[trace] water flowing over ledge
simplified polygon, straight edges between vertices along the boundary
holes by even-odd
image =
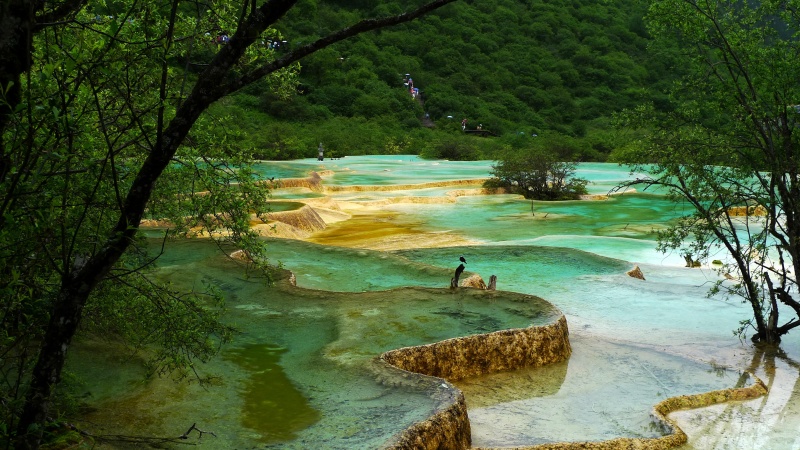
[[[473,376],[526,367],[538,367],[568,359],[571,353],[566,318],[562,315],[555,324],[508,330],[450,339],[432,344],[403,348],[386,352],[379,359],[401,369],[418,374],[424,378],[435,377],[450,380],[457,380]],[[698,408],[726,402],[747,400],[761,397],[768,392],[765,383],[753,374],[747,373],[754,381],[747,387],[718,390],[700,394],[671,397],[659,402],[653,409],[653,416],[668,434],[654,438],[622,438],[593,442],[563,442],[499,448],[471,446],[470,427],[466,401],[459,389],[455,388],[449,404],[436,411],[429,419],[411,426],[384,448],[391,449],[405,449],[544,450],[573,450],[584,449],[607,450],[632,450],[639,449],[658,450],[674,448],[687,443],[687,435],[667,414],[677,410]]]
[[[457,380],[473,376],[526,367],[538,367],[567,359],[571,353],[566,318],[562,315],[555,324],[544,326],[535,326],[526,328],[502,330],[497,332],[450,339],[432,344],[404,348],[384,353],[381,358],[391,364],[404,370],[451,380]]]
[[[687,436],[673,420],[667,417],[669,413],[684,409],[693,409],[727,402],[748,400],[757,398],[766,394],[768,390],[764,382],[754,375],[750,374],[754,381],[752,385],[742,388],[724,389],[701,394],[672,397],[660,402],[654,407],[653,415],[656,419],[670,433],[664,436],[655,438],[620,438],[595,442],[566,442],[499,448],[483,447],[472,447],[473,450],[625,450],[663,450],[677,447],[687,442]]]
[[[507,330],[450,339],[431,344],[403,348],[386,352],[379,359],[403,370],[444,379],[453,380],[522,367],[536,367],[565,360],[571,355],[566,318],[562,315],[554,324]],[[471,444],[471,432],[464,395],[457,389],[453,388],[455,393],[450,404],[435,413],[432,417],[405,430],[388,448],[398,449],[413,448],[436,449],[458,449],[469,448]]]

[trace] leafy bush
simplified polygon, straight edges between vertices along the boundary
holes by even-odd
[[[522,150],[509,150],[492,168],[493,178],[485,183],[486,187],[503,187],[528,199],[545,200],[568,200],[577,199],[581,195],[586,193],[587,180],[574,177],[577,165],[575,162],[566,162],[560,159],[554,149],[539,145],[535,145]]]

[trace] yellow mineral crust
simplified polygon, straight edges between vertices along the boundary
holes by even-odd
[[[502,188],[479,188],[477,189],[460,189],[449,191],[445,194],[451,197],[471,196],[490,195],[507,194],[509,193],[506,189]],[[521,195],[518,197],[522,197]]]
[[[730,207],[727,209],[729,216],[766,216],[767,212],[763,206],[760,205],[756,206],[742,206]]]
[[[474,274],[464,279],[460,283],[460,287],[469,287],[479,289],[484,289],[488,288],[481,276],[477,274]]]
[[[313,232],[326,229],[326,222],[320,216],[315,209],[306,205],[297,210],[276,212],[267,214],[268,219],[278,221],[287,224],[304,231]]]
[[[307,188],[313,191],[318,192],[322,190],[321,181],[321,174],[318,172],[311,172],[307,178],[286,178],[274,180],[266,180],[263,182],[269,184],[271,188],[275,189],[292,188]],[[323,171],[324,176],[331,175],[327,171]]]
[[[404,348],[386,352],[380,357],[385,361],[403,370],[451,380],[457,380],[473,376],[492,373],[524,367],[538,367],[567,359],[571,353],[566,318],[562,316],[557,322],[549,325],[507,330],[450,339],[431,344]]]
[[[364,206],[373,207],[395,204],[404,204],[408,203],[419,204],[436,204],[455,203],[455,198],[451,197],[436,197],[414,196],[400,196],[396,197],[391,197],[378,200],[358,201],[352,201],[351,203]]]

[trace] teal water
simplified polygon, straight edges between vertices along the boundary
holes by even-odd
[[[619,237],[630,237],[642,240],[655,241],[655,231],[663,229],[665,224],[679,215],[682,211],[666,201],[646,195],[631,194],[602,201],[574,201],[553,203],[522,200],[513,196],[469,197],[459,198],[456,204],[417,204],[393,205],[386,208],[411,216],[423,217],[430,227],[441,230],[456,230],[465,236],[487,242],[503,242],[507,243],[546,236],[577,235]]]
[[[650,407],[665,397],[733,387],[754,356],[754,349],[730,332],[750,313],[744,304],[705,295],[719,275],[709,268],[686,269],[681,256],[655,252],[655,233],[686,210],[650,193],[632,192],[605,200],[555,203],[529,202],[512,195],[461,197],[451,204],[399,203],[384,207],[428,234],[452,234],[471,240],[477,245],[383,251],[327,246],[280,239],[268,239],[270,259],[295,273],[299,289],[265,286],[261,280],[250,279],[212,244],[201,241],[174,242],[160,261],[163,277],[186,288],[207,281],[224,291],[230,311],[227,319],[242,331],[233,344],[201,370],[219,376],[221,383],[207,388],[158,380],[136,385],[137,364],[127,366],[109,357],[102,382],[95,388],[97,413],[86,419],[104,430],[179,436],[193,422],[218,434],[199,443],[210,448],[377,448],[409,424],[432,413],[443,387],[435,383],[410,385],[374,365],[373,358],[382,351],[467,334],[547,322],[559,312],[529,296],[543,297],[567,316],[575,355],[557,366],[466,380],[457,384],[466,392],[476,445],[512,446],[564,440],[597,440],[625,436],[658,436],[662,431],[650,422]],[[776,388],[760,405],[684,417],[694,431],[686,448],[800,448],[796,438],[786,435],[800,426],[794,393],[799,365],[782,356],[773,370],[757,365],[756,372]],[[412,184],[488,177],[492,162],[423,161],[411,155],[260,163],[264,176],[299,177],[311,170],[334,170],[322,183],[365,185]],[[518,293],[495,299],[473,290],[437,291],[447,285],[462,254],[467,260],[465,275],[498,276],[498,289]],[[630,174],[614,164],[580,164],[579,174],[589,179],[591,193],[604,193]],[[400,196],[445,196],[451,187],[398,192],[337,193],[334,199],[368,201]],[[275,198],[303,199],[321,195],[301,189],[275,192]],[[98,357],[83,369],[87,380],[104,366]],[[645,282],[624,274],[636,264],[644,271]],[[790,353],[799,347],[791,334],[783,346]]]
[[[214,285],[224,293],[229,310],[226,320],[240,331],[220,356],[198,369],[218,380],[206,387],[184,382],[176,384],[165,378],[131,386],[130,383],[114,385],[114,379],[130,379],[136,367],[111,358],[72,370],[98,381],[90,372],[100,370],[109,377],[86,400],[97,399],[81,423],[95,434],[178,436],[194,422],[198,428],[216,433],[216,438],[206,436],[199,443],[210,448],[378,448],[409,425],[433,414],[447,392],[453,388],[434,379],[410,379],[401,371],[384,367],[374,359],[386,350],[435,342],[454,337],[553,322],[561,313],[548,303],[526,295],[450,289],[416,288],[344,293],[296,288],[283,284],[267,286],[263,280],[247,278],[235,262],[221,255],[214,244],[201,240],[171,243],[161,260],[163,276],[179,288],[198,288],[201,282]],[[398,267],[399,258],[358,250],[327,251],[319,246],[297,246],[294,251],[323,265],[363,261],[383,289],[409,283],[390,281],[399,275],[388,276]],[[332,280],[353,276],[340,264],[338,273],[327,274]],[[286,242],[273,242],[275,253]],[[449,271],[437,271],[447,279]]]
[[[383,156],[350,156],[336,160],[326,160],[321,162],[314,159],[308,159],[282,163],[265,162],[256,166],[256,171],[270,177],[277,173],[277,178],[305,177],[309,172],[331,170],[335,172],[333,176],[325,177],[325,183],[332,186],[345,185],[391,185],[414,184],[462,179],[475,179],[487,177],[491,167],[491,161],[458,161],[426,160],[414,155],[385,155]]]

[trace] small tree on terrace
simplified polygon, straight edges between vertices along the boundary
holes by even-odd
[[[679,250],[703,260],[720,247],[730,256],[722,269],[733,281],[721,280],[715,287],[750,304],[754,317],[741,322],[740,334],[753,329],[752,340],[776,345],[787,332],[800,325],[796,274],[800,273],[800,171],[798,137],[800,119],[795,106],[800,100],[800,66],[796,62],[800,52],[798,2],[765,2],[665,0],[653,2],[649,14],[650,31],[661,41],[685,50],[680,64],[690,72],[672,91],[673,109],[665,113],[646,106],[626,114],[627,126],[644,130],[647,136],[626,155],[634,171],[648,174],[629,184],[664,187],[673,199],[691,204],[695,210],[660,235],[659,248],[664,251]],[[790,320],[780,323],[780,310],[791,312]]]
[[[526,199],[543,200],[568,200],[577,199],[581,195],[586,193],[586,179],[574,177],[578,163],[561,160],[556,153],[542,146],[535,146],[524,149],[507,151],[496,164],[492,166],[492,172],[493,178],[486,182],[486,187],[502,187],[512,192],[523,195]]]

